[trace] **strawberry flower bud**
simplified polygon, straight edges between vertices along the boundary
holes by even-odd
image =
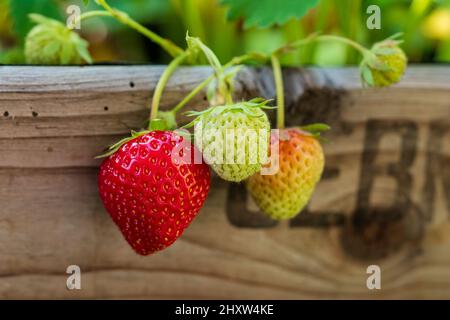
[[[61,22],[36,14],[30,14],[30,19],[37,23],[37,24],[28,34],[25,40],[25,56],[28,64],[42,64],[55,65],[80,64],[84,61],[91,63],[93,62],[87,49],[88,43],[84,40],[75,32],[71,30]]]
[[[387,87],[400,81],[406,69],[407,63],[407,58],[404,52],[399,46],[400,42],[391,38],[375,44],[363,61],[360,68],[363,83],[372,87]]]

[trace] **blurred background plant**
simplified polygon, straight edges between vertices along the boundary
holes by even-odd
[[[225,62],[238,55],[251,51],[261,51],[267,53],[286,42],[300,39],[311,33],[319,31],[348,37],[368,46],[397,32],[403,32],[405,41],[403,47],[411,62],[450,62],[450,0],[322,0],[300,20],[293,17],[280,24],[267,26],[262,23],[251,23],[250,19],[243,20],[239,13],[245,13],[245,8],[240,8],[236,15],[236,7],[243,6],[236,0],[108,0],[110,5],[126,12],[136,20],[162,36],[171,39],[181,47],[185,47],[186,29],[193,35],[199,37],[213,49],[220,59]],[[107,17],[102,17],[83,21],[81,35],[89,41],[91,55],[96,63],[167,63],[171,58],[157,46],[136,32]],[[81,0],[0,0],[0,63],[9,64],[24,64],[23,47],[24,38],[33,25],[28,17],[28,13],[38,13],[63,21],[67,19],[66,8],[72,4],[79,5],[82,11],[99,9],[93,0],[86,7]],[[359,63],[360,57],[353,50],[340,43],[320,42],[306,46],[299,52],[295,52],[284,57],[282,62],[289,65],[310,64],[325,66],[335,66]],[[367,7],[374,4],[381,8],[382,30],[368,30],[366,26]],[[254,6],[250,8],[255,15],[273,14],[263,6],[268,0],[247,0],[258,5],[259,14]]]

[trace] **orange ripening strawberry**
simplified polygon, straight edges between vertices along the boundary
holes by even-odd
[[[148,132],[134,133],[132,137],[123,140],[111,147],[115,152],[102,162],[98,178],[99,194],[104,206],[132,248],[141,255],[147,255],[168,247],[178,239],[196,216],[205,202],[210,186],[210,173],[209,168],[199,156],[200,163],[195,163],[191,156],[193,150],[198,152],[190,141],[172,131],[152,131]],[[175,152],[181,156],[175,157]]]
[[[254,175],[247,180],[247,188],[258,206],[263,212],[272,218],[278,220],[282,220],[291,218],[300,213],[307,204],[323,171],[324,165],[324,156],[322,148],[317,138],[321,131],[328,130],[328,126],[320,124],[303,127],[303,130],[297,128],[281,129],[278,134],[271,134],[271,144],[278,144],[279,150],[279,170],[273,175],[263,175],[260,173]],[[304,131],[308,129],[310,132]]]

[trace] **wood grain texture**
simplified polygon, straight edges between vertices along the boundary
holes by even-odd
[[[356,69],[289,69],[284,72],[287,100],[287,118],[290,126],[320,121],[332,124],[331,142],[325,145],[327,168],[307,210],[290,222],[276,223],[265,218],[247,195],[242,185],[229,184],[214,177],[211,193],[201,213],[179,241],[166,250],[150,257],[138,257],[129,247],[102,207],[97,194],[96,175],[99,160],[92,159],[107,145],[131,130],[142,127],[148,113],[149,100],[163,68],[158,66],[98,66],[92,67],[0,67],[0,298],[230,298],[291,299],[314,298],[450,298],[450,74],[450,67],[411,67],[402,83],[388,89],[361,89]],[[260,96],[273,99],[275,90],[270,69],[243,69],[236,82],[236,99]],[[163,97],[162,108],[169,108],[212,72],[209,68],[180,68],[170,81]],[[66,290],[66,267],[79,264],[82,271],[82,290]],[[382,290],[368,290],[366,268],[372,264],[380,265],[382,272]],[[188,107],[198,109],[205,108],[204,94],[200,94]]]

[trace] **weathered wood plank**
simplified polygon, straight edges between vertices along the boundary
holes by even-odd
[[[112,135],[128,133],[129,129],[142,127],[148,114],[149,101],[163,68],[150,66],[109,66],[107,67],[56,67],[0,67],[0,138],[105,135]],[[327,89],[335,99],[345,99],[345,103],[365,107],[365,112],[361,113],[357,108],[347,108],[350,121],[360,121],[359,114],[368,117],[373,113],[390,118],[408,113],[415,119],[420,116],[424,118],[448,116],[449,86],[447,68],[424,68],[412,69],[401,84],[394,89],[364,91],[361,95],[361,90],[355,69],[309,69],[303,72],[293,69],[286,73],[287,90],[293,94],[289,97],[292,102],[300,101],[305,92],[309,93]],[[162,100],[162,108],[167,109],[180,101],[185,94],[210,74],[210,70],[206,68],[191,69],[187,67],[180,69],[167,85],[166,92]],[[269,98],[274,98],[273,82],[270,69],[246,69],[239,75],[236,96],[263,96]],[[204,95],[199,95],[189,106],[200,108],[205,106]],[[433,100],[435,111],[429,115],[422,110]],[[298,114],[303,106],[295,106],[293,112]],[[420,87],[420,94],[410,94],[415,93]],[[325,114],[334,114],[333,109]],[[315,96],[307,95],[310,100]],[[390,94],[394,90],[396,94]]]
[[[402,83],[390,89],[362,90],[355,69],[290,69],[285,71],[288,101],[288,119],[291,125],[324,120],[333,126],[330,143],[326,144],[327,170],[307,210],[291,222],[273,223],[259,213],[241,185],[227,183],[215,178],[211,193],[199,216],[179,241],[167,250],[150,257],[138,257],[127,245],[103,209],[97,195],[96,174],[99,161],[92,158],[105,146],[132,128],[139,128],[147,115],[148,101],[163,67],[110,67],[56,68],[0,67],[0,298],[388,298],[450,298],[450,169],[450,69],[446,67],[412,67]],[[263,96],[271,99],[274,93],[270,69],[244,69],[238,78],[237,97]],[[182,68],[169,83],[163,102],[165,108],[176,103],[185,93],[211,73],[207,68]],[[82,272],[82,291],[66,290],[66,267],[73,264],[80,265]],[[369,264],[378,264],[382,270],[382,290],[368,290],[366,269]],[[201,109],[206,105],[201,94],[191,105]]]
[[[215,180],[213,192],[197,220],[181,239],[171,249],[147,258],[138,257],[129,248],[104,212],[96,195],[95,170],[73,169],[61,171],[26,172],[2,171],[1,176],[11,185],[21,190],[20,194],[8,187],[2,186],[0,200],[3,205],[0,238],[2,261],[0,268],[0,296],[8,298],[20,293],[24,297],[125,297],[129,295],[140,297],[250,298],[255,295],[262,298],[285,298],[370,297],[374,295],[365,288],[365,261],[353,261],[339,245],[343,230],[332,228],[319,231],[306,228],[291,228],[283,224],[269,229],[255,229],[237,228],[229,224],[225,210],[227,184]],[[383,261],[383,281],[386,285],[383,297],[400,297],[408,287],[425,281],[425,293],[432,288],[441,289],[448,284],[450,256],[441,254],[450,246],[439,240],[439,245],[433,244],[423,247],[424,252],[413,260],[408,249]],[[83,280],[84,288],[80,293],[65,290],[64,269],[71,264],[78,264],[87,273]],[[314,203],[317,209],[328,209],[330,205]],[[27,215],[31,204],[40,211]],[[214,236],[204,230],[214,227]],[[431,283],[441,277],[440,285]],[[318,192],[327,194],[322,187]],[[410,269],[412,260],[415,268]],[[439,264],[428,265],[434,261]]]

